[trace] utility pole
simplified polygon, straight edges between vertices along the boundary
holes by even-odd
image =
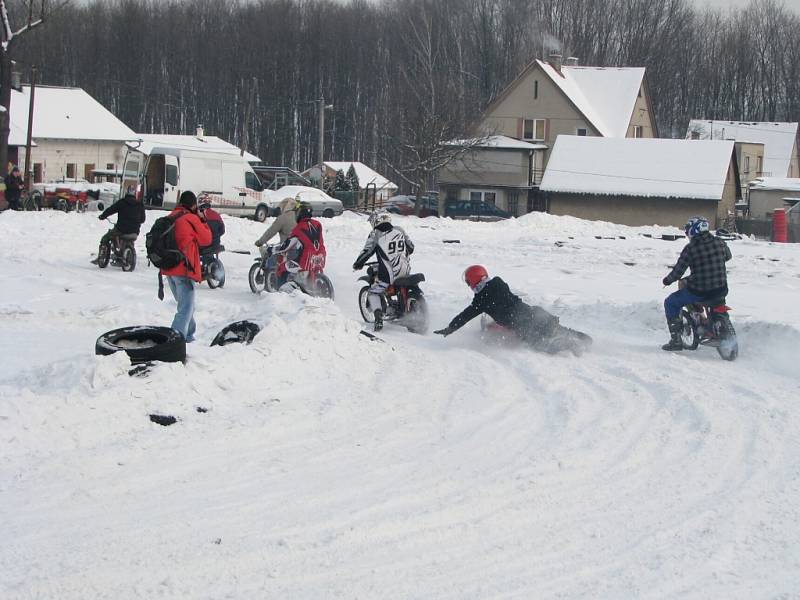
[[[33,171],[31,164],[31,156],[32,138],[34,115],[35,95],[37,76],[37,68],[32,66],[29,106],[28,119],[25,159],[25,168],[24,175],[25,189],[30,191],[31,178]]]
[[[320,173],[320,189],[324,189],[324,142],[325,120],[325,110],[333,109],[333,105],[325,105],[324,97],[320,97],[319,101],[319,129],[318,152],[318,158]]]
[[[249,128],[252,112],[257,81],[256,77],[253,77],[247,106],[243,126],[242,139],[242,143],[240,156],[244,156],[247,147],[249,142]]]

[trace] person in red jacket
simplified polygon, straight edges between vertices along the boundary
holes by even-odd
[[[193,316],[195,303],[194,282],[200,282],[202,278],[199,247],[209,245],[212,240],[212,234],[202,212],[198,208],[196,196],[191,192],[182,192],[178,205],[169,215],[175,219],[175,236],[178,247],[185,257],[185,261],[170,269],[161,269],[161,273],[167,278],[170,289],[177,303],[177,310],[171,326],[175,330],[181,332],[187,342],[193,342],[196,325]]]

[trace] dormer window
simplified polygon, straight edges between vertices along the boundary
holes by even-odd
[[[579,136],[587,136],[587,129],[585,128],[577,128],[576,131],[576,135]]]
[[[534,99],[538,99],[538,80],[535,80],[534,83]]]
[[[643,136],[643,127],[640,125],[636,125],[634,126],[633,127],[633,138],[642,138]]]

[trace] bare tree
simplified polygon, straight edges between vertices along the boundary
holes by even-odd
[[[14,31],[12,27],[6,0],[0,0],[0,18],[2,30],[0,34],[0,105],[5,109],[0,112],[0,165],[5,175],[5,168],[8,162],[8,140],[10,132],[10,114],[12,75],[12,68],[11,51],[17,44],[19,39],[44,23],[46,14],[47,4],[46,0],[40,0],[38,9],[33,5],[37,4],[32,0],[23,3],[22,7],[27,9],[27,19],[24,25]]]

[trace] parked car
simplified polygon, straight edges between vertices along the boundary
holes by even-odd
[[[384,209],[395,214],[408,215],[415,215],[416,197],[412,195],[395,195],[387,200],[383,206]],[[421,198],[422,206],[419,217],[438,216],[438,197],[434,196],[424,196]]]
[[[460,219],[484,221],[493,221],[511,218],[512,214],[498,208],[492,204],[484,202],[472,202],[468,200],[458,200],[448,199],[446,201],[445,216],[455,219]]]
[[[307,202],[311,205],[313,217],[324,217],[328,218],[341,215],[343,211],[343,205],[341,201],[328,195],[320,189],[306,186],[287,185],[282,187],[278,191],[265,190],[264,194],[270,194],[270,205],[276,207],[280,205],[281,200],[289,196],[297,198],[302,201]],[[273,215],[279,214],[279,209],[273,209]]]

